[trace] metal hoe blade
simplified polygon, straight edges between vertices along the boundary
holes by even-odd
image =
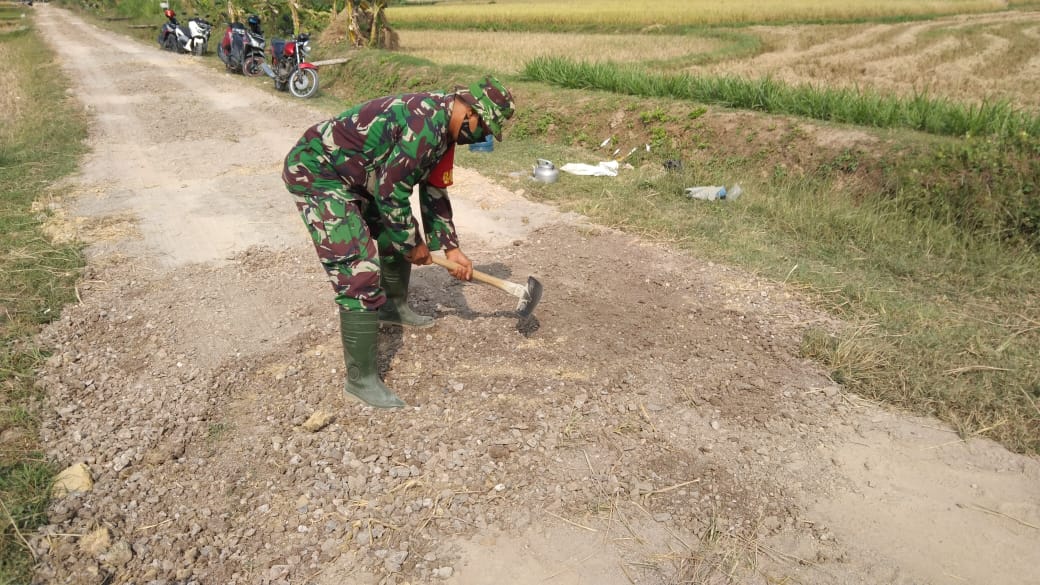
[[[521,317],[526,317],[530,316],[542,297],[542,286],[540,282],[533,277],[528,277],[527,286],[517,306],[516,312]]]

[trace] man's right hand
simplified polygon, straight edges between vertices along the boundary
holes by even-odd
[[[471,260],[458,248],[445,250],[445,257],[456,264],[457,268],[449,271],[454,277],[460,280],[468,281],[472,279],[473,266]]]
[[[428,265],[432,263],[431,253],[428,247],[425,243],[421,243],[413,247],[405,256],[406,260],[415,265]]]

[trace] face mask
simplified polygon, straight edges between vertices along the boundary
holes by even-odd
[[[472,144],[484,141],[486,135],[482,124],[478,123],[476,130],[471,131],[470,129],[469,114],[464,119],[459,131],[456,141],[457,144],[464,145]]]

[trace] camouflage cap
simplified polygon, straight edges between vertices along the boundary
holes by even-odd
[[[495,78],[491,76],[487,76],[482,80],[473,84],[466,88],[460,87],[456,89],[455,95],[471,106],[483,121],[488,131],[501,141],[501,132],[503,123],[511,117],[515,111],[514,99],[510,91]]]

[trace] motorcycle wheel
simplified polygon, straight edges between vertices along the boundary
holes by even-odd
[[[207,48],[207,44],[203,41],[204,42],[196,42],[193,46],[193,51],[192,51],[195,56],[203,56],[206,52]]]
[[[313,69],[297,69],[290,77],[288,83],[290,92],[295,96],[299,98],[308,98],[312,97],[317,93],[319,86],[319,80],[317,72]]]
[[[252,54],[243,61],[242,70],[243,75],[250,77],[257,77],[263,75],[262,65],[265,61],[263,56],[259,54]]]
[[[171,34],[166,37],[163,48],[168,51],[179,53],[179,49],[177,41],[175,37]]]

